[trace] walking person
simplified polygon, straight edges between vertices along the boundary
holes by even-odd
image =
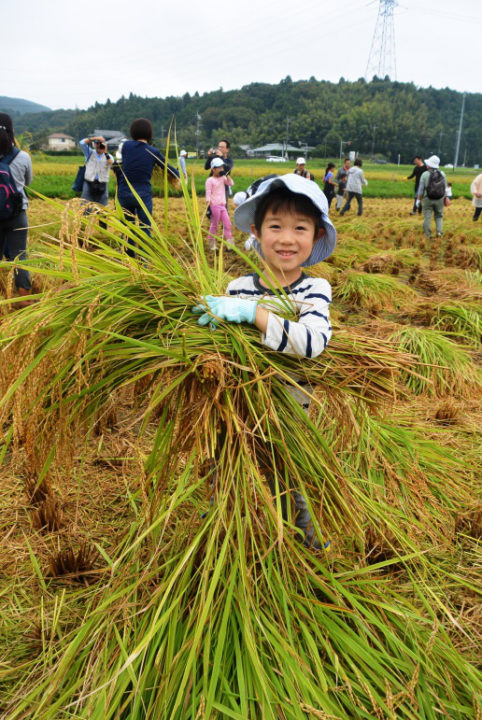
[[[211,212],[210,216],[211,222],[208,237],[209,246],[210,250],[216,250],[216,241],[215,237],[219,223],[223,224],[224,235],[228,245],[234,245],[231,229],[231,223],[227,209],[226,195],[225,191],[226,187],[232,187],[234,183],[231,177],[225,174],[224,167],[224,160],[220,157],[215,157],[211,162],[211,168],[212,174],[206,181],[205,187],[206,191],[206,201]]]
[[[345,158],[343,166],[338,170],[335,180],[337,184],[336,199],[336,204],[335,208],[337,212],[340,210],[342,205],[346,188],[346,184],[347,176],[349,170],[351,166],[351,162],[349,158]]]
[[[327,166],[324,177],[324,187],[323,191],[327,199],[328,203],[328,208],[330,208],[331,203],[335,195],[337,183],[334,179],[334,171],[335,167],[334,163],[330,162]]]
[[[426,171],[421,175],[416,202],[418,208],[421,204],[424,218],[423,229],[426,238],[431,238],[431,223],[432,215],[434,216],[436,233],[437,237],[442,237],[443,229],[443,216],[447,183],[445,174],[439,170],[440,160],[438,156],[434,155],[425,160]]]
[[[347,198],[344,206],[340,212],[340,216],[342,216],[350,209],[352,199],[356,198],[358,205],[358,210],[357,215],[361,216],[363,212],[362,191],[362,186],[368,184],[368,183],[364,176],[362,168],[362,160],[358,158],[354,162],[354,167],[349,169],[347,176],[346,192]]]
[[[473,196],[472,203],[475,209],[473,217],[473,221],[477,221],[481,213],[482,209],[482,174],[480,174],[472,181],[470,190]]]
[[[414,190],[414,202],[412,210],[409,215],[415,215],[418,210],[419,215],[422,210],[421,205],[417,205],[417,198],[419,185],[421,176],[427,169],[423,160],[422,156],[415,156],[413,160],[414,163],[414,167],[411,174],[405,179],[409,180],[415,177]]]
[[[31,159],[27,152],[20,150],[16,145],[14,131],[11,117],[5,113],[0,113],[0,162],[2,166],[0,188],[0,258],[12,262],[16,259],[25,260],[26,256],[28,232],[28,219],[27,215],[28,199],[24,188],[31,183],[33,176]],[[19,296],[24,297],[31,294],[31,280],[28,271],[21,268],[16,268],[14,274],[14,281]],[[32,301],[24,300],[16,303],[14,307],[24,307]]]
[[[166,162],[165,158],[158,149],[151,145],[153,134],[152,124],[148,119],[138,118],[131,123],[130,130],[132,140],[125,141],[122,146],[122,171],[118,177],[118,196],[119,202],[125,214],[134,220],[138,218],[140,227],[145,234],[150,236],[151,230],[151,220],[153,204],[151,179],[155,166],[167,171],[168,181],[172,183],[179,179],[179,174],[177,170]],[[135,241],[129,238],[128,243],[135,248]],[[128,253],[132,258],[135,254],[133,249],[129,249]],[[132,193],[131,186],[136,194]]]

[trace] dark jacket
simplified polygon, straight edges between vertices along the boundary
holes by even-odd
[[[414,166],[413,170],[411,175],[406,178],[409,179],[415,178],[415,193],[418,189],[419,185],[421,176],[427,169],[427,168],[424,163],[422,166]]]

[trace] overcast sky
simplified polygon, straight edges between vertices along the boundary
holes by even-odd
[[[115,100],[131,92],[148,97],[233,89],[255,82],[277,83],[289,74],[293,80],[314,78],[336,82],[341,76],[350,81],[364,76],[379,8],[379,0],[245,0],[234,2],[215,0],[194,1],[145,0],[137,6],[136,1],[116,0],[73,2],[66,0],[18,0],[2,4],[2,76],[0,80],[0,95],[28,99],[54,108],[86,108],[96,101]],[[447,87],[474,92],[482,92],[481,54],[482,18],[482,0],[400,0],[394,14],[397,78],[421,86]]]

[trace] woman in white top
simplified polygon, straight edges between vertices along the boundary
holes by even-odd
[[[472,203],[475,209],[473,219],[475,222],[479,217],[482,211],[482,172],[474,179],[471,185],[471,192],[473,196]]]
[[[18,149],[16,145],[12,121],[11,117],[5,113],[0,113],[0,160],[8,166],[15,185],[15,189],[20,195],[18,206],[11,217],[0,220],[0,259],[4,258],[9,261],[26,259],[28,228],[28,220],[27,215],[28,199],[24,188],[31,183],[33,175],[30,156],[25,152]],[[19,296],[25,296],[31,294],[31,282],[29,273],[24,269],[16,268],[14,276],[16,286]],[[29,304],[28,301],[22,301],[14,306],[19,307]]]

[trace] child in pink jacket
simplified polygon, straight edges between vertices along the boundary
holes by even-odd
[[[234,184],[232,178],[224,174],[224,163],[221,157],[217,157],[212,160],[211,165],[212,175],[206,181],[206,201],[211,210],[211,223],[208,236],[209,246],[211,250],[216,250],[216,244],[215,237],[220,220],[223,226],[224,234],[226,240],[230,245],[234,244],[232,236],[230,220],[226,205],[226,186],[231,186]]]

